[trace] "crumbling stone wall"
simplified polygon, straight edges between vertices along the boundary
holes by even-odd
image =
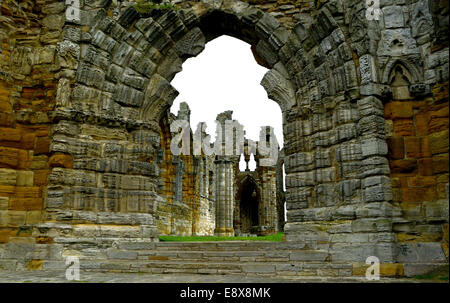
[[[386,97],[384,107],[386,123],[389,161],[393,191],[393,201],[399,204],[402,209],[403,218],[394,222],[393,227],[402,250],[412,250],[421,245],[439,253],[441,246],[434,244],[441,241],[443,251],[448,259],[448,123],[449,119],[448,108],[448,42],[443,40],[447,34],[441,31],[448,27],[448,17],[445,25],[445,18],[441,14],[447,4],[430,1],[411,1],[411,3],[383,7],[385,29],[381,36],[385,37],[384,45],[390,47],[389,53],[385,48],[379,49],[379,60],[382,66],[381,82],[390,86],[392,93]],[[411,261],[415,257],[400,257],[400,260]]]
[[[380,1],[382,13],[379,20],[367,20],[365,1],[209,1],[177,1],[178,10],[157,11],[140,14],[126,1],[82,0],[79,17],[64,14],[63,1],[19,1],[21,8],[15,8],[17,1],[3,0],[1,26],[0,122],[5,129],[0,136],[0,177],[0,190],[2,242],[11,241],[17,230],[31,230],[28,220],[45,208],[45,218],[29,222],[102,223],[129,225],[135,236],[154,237],[152,212],[164,201],[160,191],[161,165],[158,161],[162,133],[161,122],[177,94],[170,83],[186,59],[199,54],[207,42],[225,33],[250,43],[257,62],[270,69],[261,82],[268,94],[282,108],[286,175],[287,241],[326,251],[333,261],[364,262],[368,256],[375,256],[399,272],[411,273],[423,264],[448,262],[448,173],[444,168],[448,157],[448,145],[443,144],[448,133],[448,45],[442,37],[448,25],[448,5],[442,1]],[[397,163],[414,163],[419,169],[397,171]],[[431,171],[424,175],[420,167],[431,160]],[[224,232],[229,232],[231,216],[227,216]],[[399,65],[404,78],[394,79]],[[404,142],[403,154],[394,143]],[[71,230],[91,235],[84,228]],[[412,99],[402,97],[406,92]]]
[[[41,222],[44,208],[44,199],[48,176],[52,167],[72,165],[72,159],[50,154],[51,123],[57,92],[57,80],[61,75],[65,63],[56,55],[56,44],[63,31],[65,5],[59,1],[1,1],[0,6],[0,37],[1,41],[0,52],[0,244],[8,241],[13,238],[30,232],[21,230],[21,226],[28,226]]]
[[[276,174],[276,167],[264,167],[259,165],[258,160],[258,156],[256,156],[256,167],[255,171],[249,171],[237,172],[236,176],[234,214],[234,228],[236,233],[264,235],[270,234],[275,232],[284,231],[279,225],[280,221],[284,222],[284,216],[279,220],[279,207],[277,197],[280,191],[277,191]],[[243,199],[243,192],[252,187],[255,187],[255,195],[256,205],[249,205],[252,201]],[[251,214],[252,208],[257,208],[257,223],[252,221]],[[241,216],[241,210],[245,210],[245,215]],[[249,225],[253,222],[253,226]],[[246,220],[243,223],[242,219]]]
[[[170,144],[175,134],[170,132],[170,124],[173,120],[177,119],[189,121],[189,113],[186,117],[181,113],[176,116],[168,113],[168,117],[163,119],[162,126],[162,150],[163,158],[161,162],[161,185],[159,191],[164,200],[153,213],[156,217],[161,234],[192,235],[211,235],[214,233],[215,221],[215,189],[214,175],[215,171],[214,160],[214,156],[190,156],[182,154],[178,156],[171,155]],[[190,147],[192,155],[193,141],[193,136],[191,135]]]

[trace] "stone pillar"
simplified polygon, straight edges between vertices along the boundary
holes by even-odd
[[[261,184],[260,210],[259,217],[259,225],[262,227],[260,232],[265,233],[272,233],[278,230],[277,227],[278,223],[277,200],[276,175],[276,167],[259,167],[257,168]]]
[[[214,234],[218,236],[234,236],[233,220],[234,202],[233,196],[234,190],[234,161],[231,160],[224,157],[220,157],[215,161],[216,167],[216,224]]]
[[[173,163],[175,164],[176,168],[176,174],[174,184],[174,201],[179,201],[180,203],[183,199],[182,193],[183,189],[182,190],[183,184],[184,163],[179,156],[174,156],[173,159]]]

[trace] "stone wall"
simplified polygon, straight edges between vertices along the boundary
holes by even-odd
[[[259,165],[258,160],[258,155],[256,155],[256,167],[255,171],[242,171],[237,172],[235,180],[234,219],[234,229],[237,234],[244,234],[265,235],[283,231],[279,225],[277,198],[278,194],[276,180],[276,172],[274,167],[264,167]],[[255,200],[251,201],[243,199],[245,195],[242,194],[249,189],[255,189]],[[252,221],[250,217],[253,206],[257,209],[257,223]],[[241,216],[240,210],[246,211],[245,216]],[[252,202],[257,202],[253,205],[248,204]],[[240,170],[237,166],[236,171]],[[242,219],[246,220],[243,223]],[[252,222],[255,225],[251,226]]]
[[[51,112],[54,108],[57,91],[57,82],[65,65],[56,54],[56,43],[62,34],[64,23],[64,4],[59,1],[1,1],[0,6],[0,37],[1,41],[0,52],[0,244],[23,234],[20,227],[41,222],[47,180],[51,167],[63,165],[71,165],[72,160],[50,155]]]
[[[448,124],[449,118],[448,101],[443,98],[440,90],[441,86],[448,88],[448,83],[433,88],[433,95],[425,98],[411,97],[406,89],[405,96],[397,95],[395,100],[385,104],[385,115],[388,131],[389,162],[393,187],[393,200],[403,208],[404,220],[400,220],[393,228],[398,232],[398,242],[445,242],[444,251],[448,257],[448,141]],[[403,96],[404,100],[399,101]]]
[[[173,156],[170,150],[170,144],[175,134],[170,132],[170,127],[166,121],[172,121],[177,118],[182,119],[181,115],[178,117],[172,115],[163,121],[161,128],[162,130],[162,150],[163,158],[161,162],[161,177],[162,185],[160,186],[159,193],[164,199],[154,214],[157,220],[159,229],[161,234],[192,235],[212,235],[214,231],[215,215],[215,185],[214,179],[215,167],[213,162],[215,157],[199,156],[189,156],[183,154],[179,156]],[[190,145],[192,151],[193,141],[192,135]]]
[[[405,271],[412,272],[420,267],[413,263],[448,259],[448,81],[448,46],[434,32],[433,17],[427,1],[381,1],[382,14],[378,23],[364,20],[364,8],[348,0],[344,14],[345,26],[340,27],[350,43],[351,56],[359,69],[357,80],[360,95],[354,101],[347,91],[340,99],[335,91],[332,100],[323,99],[313,110],[312,120],[301,108],[301,114],[291,120],[292,126],[285,133],[285,137],[297,138],[298,150],[315,152],[293,154],[287,147],[287,201],[295,197],[297,204],[288,205],[288,221],[311,222],[316,223],[288,224],[287,228],[293,240],[309,242],[319,247],[330,247],[334,259],[351,257],[361,261],[370,253],[388,262],[404,262]],[[323,185],[322,167],[328,167],[327,185]],[[320,46],[330,49],[330,44],[325,37]],[[331,50],[332,62],[338,62],[335,51]],[[330,203],[335,207],[326,209],[321,203]],[[328,85],[323,92],[327,94],[332,85]],[[323,146],[328,155],[322,158]],[[394,245],[395,241],[408,243]],[[340,11],[331,9],[332,14]],[[346,224],[340,220],[350,220]],[[439,15],[441,25],[445,26]]]

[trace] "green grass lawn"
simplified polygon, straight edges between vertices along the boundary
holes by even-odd
[[[414,276],[414,278],[420,280],[449,281],[449,267],[447,266],[443,266],[426,274]]]
[[[280,233],[265,236],[251,237],[232,237],[220,236],[222,237],[216,236],[159,236],[159,240],[163,242],[184,242],[207,241],[283,241],[284,232],[278,232]]]

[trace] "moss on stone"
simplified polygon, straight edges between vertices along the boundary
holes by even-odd
[[[144,14],[150,13],[152,11],[156,9],[161,10],[174,9],[174,8],[173,4],[161,3],[156,3],[153,1],[142,1],[135,4],[134,3],[134,7],[139,13]]]
[[[445,266],[440,267],[425,274],[419,275],[417,275],[413,277],[414,279],[423,280],[443,281],[448,281],[449,279],[449,269],[448,265],[443,265]]]

